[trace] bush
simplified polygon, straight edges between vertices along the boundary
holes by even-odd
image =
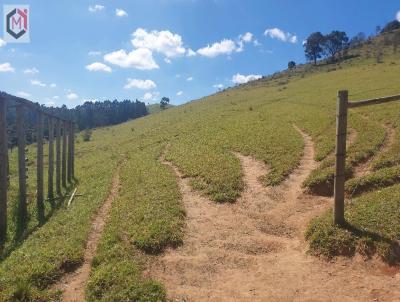
[[[88,128],[86,129],[85,129],[82,135],[83,139],[83,141],[87,142],[91,140],[92,132],[92,130]]]

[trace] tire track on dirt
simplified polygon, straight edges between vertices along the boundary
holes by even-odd
[[[91,265],[101,238],[112,204],[113,200],[117,197],[120,185],[120,166],[119,164],[113,177],[110,191],[105,201],[101,206],[93,220],[91,227],[84,254],[84,259],[82,265],[73,272],[63,277],[56,287],[62,290],[61,302],[81,302],[85,301],[85,287],[91,271]]]
[[[246,187],[240,199],[234,204],[218,204],[209,200],[193,190],[190,186],[188,178],[183,178],[179,170],[169,162],[161,161],[175,172],[181,190],[183,202],[187,213],[187,227],[183,245],[175,249],[169,249],[161,256],[150,256],[147,274],[163,283],[167,288],[168,301],[372,301],[393,301],[400,298],[400,275],[385,273],[379,270],[376,262],[353,261],[348,259],[339,259],[334,263],[329,263],[307,254],[307,245],[304,239],[304,231],[310,219],[328,207],[330,199],[306,195],[301,188],[302,183],[317,165],[314,160],[314,148],[310,137],[295,126],[304,139],[304,153],[298,168],[278,187],[264,188],[258,180],[267,173],[268,169],[265,164],[250,157],[235,153],[242,165],[244,179]]]

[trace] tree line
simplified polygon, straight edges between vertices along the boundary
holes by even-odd
[[[76,130],[92,129],[98,127],[113,125],[125,122],[129,120],[144,116],[148,114],[146,106],[144,102],[127,100],[120,102],[116,100],[112,101],[107,100],[105,101],[87,102],[69,110],[64,104],[62,107],[48,107],[41,105],[42,110],[65,119],[72,119],[76,125]],[[17,144],[16,131],[16,123],[15,125],[16,115],[15,104],[11,101],[7,110],[7,116],[8,134],[9,146],[11,149]],[[30,110],[25,110],[24,120],[24,124],[26,132],[26,141],[28,144],[36,141],[36,134],[37,114]],[[45,118],[44,131],[44,136],[48,138],[48,122]]]
[[[325,35],[318,31],[311,34],[309,36],[304,42],[304,49],[307,60],[316,64],[319,59],[325,59],[329,62],[335,61],[338,59],[342,59],[347,49],[353,47],[357,46],[366,41],[366,35],[363,33],[359,33],[350,39],[344,31],[335,30]],[[400,21],[394,20],[386,24],[383,29],[377,25],[376,32],[377,30],[377,35],[392,32],[400,29]],[[394,35],[395,39],[394,43],[400,43],[400,35]],[[289,69],[294,68],[295,66],[294,62],[290,61],[288,65]]]

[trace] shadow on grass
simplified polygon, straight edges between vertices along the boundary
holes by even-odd
[[[383,261],[384,261],[390,265],[400,265],[400,245],[399,241],[383,236],[380,234],[360,228],[347,222],[342,228],[352,233],[353,237],[359,238],[357,247],[357,251],[361,254],[370,258],[376,253],[380,245],[381,249],[379,253]],[[354,249],[353,254],[356,252]]]
[[[7,241],[0,242],[0,262],[6,258],[24,242],[28,237],[39,229],[47,223],[53,215],[64,203],[70,195],[74,187],[78,185],[79,181],[78,179],[74,178],[71,183],[67,185],[64,189],[64,193],[55,197],[51,200],[44,200],[50,203],[50,209],[46,215],[44,216],[43,220],[38,222],[38,224],[31,229],[26,229],[32,216],[28,213],[24,214],[25,218],[21,219],[21,215],[18,214],[20,210],[17,202],[14,208],[12,218],[16,227],[14,236],[9,246],[6,246]]]

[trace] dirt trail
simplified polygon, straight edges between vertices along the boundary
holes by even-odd
[[[97,248],[111,208],[112,202],[115,198],[117,196],[120,184],[119,171],[119,165],[113,177],[111,188],[108,196],[106,200],[101,206],[92,223],[91,229],[84,254],[84,262],[77,270],[65,276],[56,287],[63,291],[61,301],[66,302],[81,302],[85,301],[85,286],[90,274],[92,261],[96,253]]]
[[[274,188],[265,188],[257,180],[268,172],[268,168],[262,163],[250,157],[237,154],[242,164],[246,189],[241,198],[234,204],[218,204],[207,199],[191,189],[188,178],[183,178],[177,168],[166,162],[176,173],[187,214],[187,226],[183,246],[176,249],[170,249],[160,256],[153,256],[149,262],[149,275],[163,283],[167,287],[168,301],[400,301],[400,274],[386,270],[374,261],[365,262],[361,259],[340,259],[333,263],[329,263],[314,257],[307,255],[307,246],[304,240],[304,231],[309,219],[328,207],[330,199],[305,195],[301,188],[301,183],[316,166],[314,159],[314,149],[310,137],[298,129],[305,141],[304,155],[299,166],[281,186]]]
[[[386,131],[385,139],[378,152],[376,153],[384,153],[388,151],[391,147],[395,141],[395,131],[393,127],[388,125],[384,125],[381,127],[384,127]],[[366,175],[371,172],[371,164],[375,158],[377,156],[375,155],[373,156],[372,156],[366,161],[358,165],[354,168],[354,177],[361,177]]]

